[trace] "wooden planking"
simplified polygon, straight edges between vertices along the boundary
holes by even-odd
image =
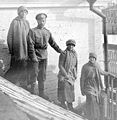
[[[45,113],[49,116],[51,117],[48,119],[55,118],[53,119],[57,120],[58,117],[58,120],[74,120],[79,119],[77,120],[82,120],[83,118],[78,115],[75,114],[69,111],[62,109],[64,108],[58,107],[58,106],[51,103],[37,96],[33,95],[32,95],[27,91],[19,87],[18,87],[6,80],[1,77],[0,80],[0,89],[7,94],[12,97],[13,101],[14,99],[16,103],[21,107],[21,104],[24,105],[26,105],[29,107],[28,110],[26,111],[30,111],[29,108],[35,107],[33,111],[31,108],[32,112],[36,113],[37,110],[37,114],[43,114],[40,112],[44,112],[44,114],[42,115],[46,116]],[[19,105],[18,103],[22,103]],[[31,107],[28,106],[32,105]],[[26,107],[25,109],[27,109]],[[24,110],[24,107],[23,108]]]
[[[42,104],[37,104],[33,101],[24,96],[20,96],[22,95],[16,93],[15,91],[15,93],[11,90],[9,90],[9,89],[2,86],[2,88],[0,85],[0,89],[1,87],[2,89],[6,94],[7,91],[7,94],[13,98],[13,101],[15,98],[16,101],[20,101],[18,102],[25,104],[23,105],[27,105],[27,108],[31,110],[33,111],[31,112],[33,112],[37,113],[35,112],[39,113],[39,117],[41,113],[41,117],[42,116],[46,117],[47,120],[51,120],[49,119],[54,118],[56,120],[64,120],[66,119],[62,119],[60,114],[58,113],[54,114],[56,113],[53,113],[54,111],[45,106],[41,105]]]

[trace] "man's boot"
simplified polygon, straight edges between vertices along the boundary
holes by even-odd
[[[69,103],[67,102],[68,111],[69,110],[74,112],[74,109],[72,103]]]
[[[31,91],[30,89],[31,94],[39,95],[37,94],[39,94],[36,84],[36,82],[32,83],[31,84]]]
[[[38,84],[39,96],[49,101],[50,101],[49,97],[44,94],[44,81],[38,81]]]
[[[35,94],[35,90],[34,87],[35,89],[35,84],[33,82],[31,85],[31,89],[30,90],[31,94]]]
[[[65,109],[67,109],[67,107],[65,103],[65,101],[61,101],[61,102],[60,106],[64,108]]]
[[[39,92],[39,96],[47,100],[49,100],[49,97],[44,94],[44,90],[40,90]]]
[[[44,89],[39,89],[39,96],[47,100],[49,100],[49,97],[44,94]]]

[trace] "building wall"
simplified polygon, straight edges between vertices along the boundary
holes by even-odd
[[[88,9],[84,8],[83,9],[77,8],[57,7],[59,8],[51,7],[38,8],[32,7],[34,8],[29,7],[29,13],[27,17],[30,23],[31,27],[32,28],[36,26],[37,24],[35,18],[36,14],[42,12],[46,13],[48,16],[46,26],[52,33],[54,38],[57,43],[63,50],[66,48],[65,44],[66,40],[70,39],[71,38],[76,40],[76,45],[75,50],[77,51],[78,55],[78,78],[75,84],[75,93],[76,97],[75,104],[76,105],[78,101],[78,96],[81,96],[79,82],[82,65],[88,61],[88,53],[92,51],[96,52],[100,57],[99,56],[99,61],[104,59],[103,58],[102,49],[102,44],[103,40],[101,30],[101,22],[100,18],[90,12]],[[52,100],[56,100],[57,98],[57,80],[58,66],[58,62],[59,54],[54,51],[49,45],[48,47],[48,66],[47,79],[45,83],[45,91],[47,95],[49,95]],[[8,53],[6,41],[7,34],[9,26],[13,18],[17,16],[17,13],[16,8],[11,8],[7,9],[3,8],[5,9],[0,9],[0,20],[0,39],[2,44],[1,45],[5,46],[4,52],[3,53],[1,49],[2,55],[0,59],[4,59],[3,60],[7,71],[10,60],[10,56]],[[85,99],[84,97],[81,98]]]

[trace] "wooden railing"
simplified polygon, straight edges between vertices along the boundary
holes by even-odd
[[[105,116],[107,119],[108,120],[117,120],[117,88],[113,88],[114,79],[115,81],[117,78],[115,77],[109,77],[108,82],[107,97],[107,110],[105,112]]]

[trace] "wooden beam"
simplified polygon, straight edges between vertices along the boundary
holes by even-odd
[[[28,114],[32,113],[31,116],[33,113],[33,116],[38,118],[40,115],[40,118],[42,118],[46,120],[74,120],[79,119],[77,120],[82,120],[84,119],[80,116],[72,112],[71,112],[49,102],[38,96],[30,94],[30,93],[22,88],[19,87],[13,84],[1,77],[0,78],[0,90],[11,97],[12,99],[17,105],[18,106],[24,110],[26,110],[25,112],[29,113]]]

